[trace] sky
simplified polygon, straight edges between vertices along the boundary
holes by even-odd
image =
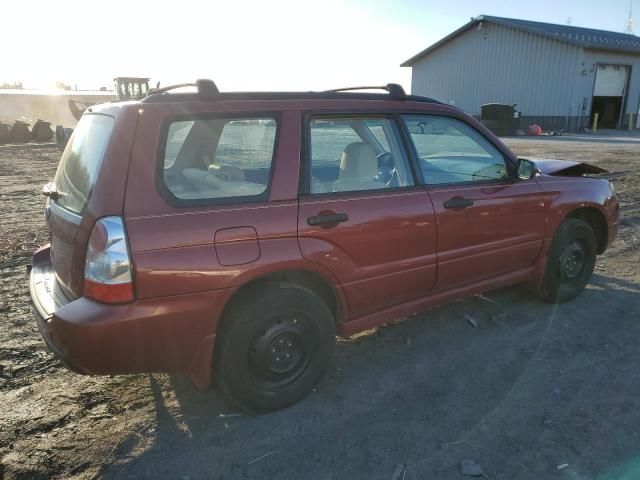
[[[51,88],[57,80],[82,89],[109,87],[114,76],[145,76],[164,85],[192,81],[198,78],[212,78],[222,91],[263,90],[316,90],[358,85],[375,85],[396,82],[410,89],[410,69],[398,67],[402,62],[480,14],[509,17],[564,24],[570,19],[572,25],[623,32],[630,7],[629,0],[508,1],[438,0],[317,0],[312,2],[281,0],[178,0],[162,2],[108,0],[37,0],[21,1],[1,0],[0,5],[0,40],[3,46],[0,67],[0,83],[22,81],[26,88]],[[636,20],[634,32],[640,36],[640,0],[633,0]]]

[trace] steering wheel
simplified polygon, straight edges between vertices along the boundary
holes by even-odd
[[[375,179],[384,183],[388,187],[393,187],[398,186],[398,174],[392,154],[389,152],[383,152],[377,156],[378,164],[378,171]]]

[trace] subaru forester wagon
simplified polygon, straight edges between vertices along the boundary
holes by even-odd
[[[50,244],[34,253],[30,276],[30,289],[38,326],[49,347],[70,368],[85,375],[181,371],[202,389],[214,379],[231,399],[250,410],[263,411],[284,407],[304,397],[317,384],[330,364],[336,334],[344,336],[453,300],[511,284],[525,283],[551,303],[569,300],[581,292],[589,280],[596,259],[614,239],[618,225],[618,204],[609,181],[585,175],[602,173],[603,169],[579,162],[519,159],[478,121],[458,109],[424,97],[408,95],[396,84],[387,85],[382,93],[341,90],[301,93],[220,93],[211,80],[199,80],[194,93],[157,88],[142,100],[91,107],[83,116],[64,150],[54,181],[44,187]]]

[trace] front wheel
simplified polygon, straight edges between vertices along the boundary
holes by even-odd
[[[335,342],[335,326],[333,316],[325,303],[310,290],[291,283],[278,282],[252,288],[231,305],[219,330],[216,346],[216,368],[222,390],[232,399],[249,410],[268,411],[286,407],[307,395],[320,380],[329,366]]]
[[[574,298],[585,288],[593,272],[595,265],[597,250],[596,238],[593,229],[584,221],[573,218],[568,218],[559,226],[550,249],[541,292],[544,299],[550,302],[557,303],[565,302]]]

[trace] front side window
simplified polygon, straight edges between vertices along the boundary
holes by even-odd
[[[417,152],[422,173],[426,184],[440,184],[498,180],[509,178],[504,158],[500,151],[496,148],[478,132],[463,122],[454,118],[426,115],[406,115],[403,119]]]
[[[310,144],[310,193],[321,193],[378,190],[409,186],[413,185],[412,175],[404,152],[399,141],[392,121],[386,118],[340,118],[318,117],[312,119],[309,124]]]
[[[264,197],[267,191],[274,154],[277,123],[274,118],[223,118],[188,120],[172,122],[168,127],[163,160],[163,179],[166,186],[175,197],[182,200],[217,199],[240,197]]]

